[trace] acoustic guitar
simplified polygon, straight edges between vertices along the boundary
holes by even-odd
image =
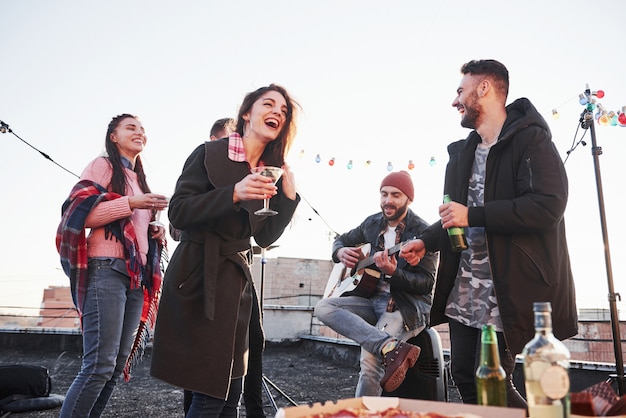
[[[377,282],[381,275],[380,271],[369,268],[375,264],[372,256],[368,256],[371,250],[371,244],[367,243],[359,247],[362,257],[358,263],[350,270],[342,263],[336,263],[328,280],[323,296],[323,298],[337,297],[354,295],[366,298],[370,297],[376,292]],[[402,242],[388,249],[388,253],[390,256],[399,252],[405,242]]]

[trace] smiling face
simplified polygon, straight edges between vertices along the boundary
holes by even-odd
[[[147,140],[143,126],[136,118],[128,117],[120,121],[120,122],[111,134],[110,139],[116,146],[120,154],[128,159],[133,163],[138,155],[142,152],[146,144]]]
[[[285,98],[277,91],[270,90],[261,95],[254,103],[248,112],[242,116],[245,122],[244,131],[244,137],[252,137],[270,142],[276,139],[283,128],[286,122],[288,110]]]
[[[408,197],[398,188],[391,186],[383,186],[380,190],[380,205],[384,218],[394,226],[393,222],[401,220],[407,213],[410,202]]]
[[[472,129],[476,129],[482,123],[482,107],[479,102],[479,96],[477,91],[477,87],[480,81],[479,76],[467,74],[462,77],[461,82],[457,90],[457,96],[451,105],[457,109],[461,115],[461,126]]]

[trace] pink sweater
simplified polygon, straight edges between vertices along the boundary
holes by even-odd
[[[152,214],[149,209],[137,209],[131,210],[129,203],[129,196],[139,195],[143,193],[138,182],[136,173],[126,168],[125,171],[128,182],[125,196],[115,200],[100,202],[87,216],[85,227],[92,229],[87,238],[88,257],[108,257],[125,259],[123,242],[117,242],[115,238],[106,240],[103,226],[114,221],[130,216],[134,225],[142,264],[146,265],[148,246],[148,229]],[[82,173],[81,179],[88,179],[108,188],[112,177],[112,168],[107,158],[99,157],[91,162]]]

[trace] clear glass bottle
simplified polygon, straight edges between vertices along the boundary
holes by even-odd
[[[524,360],[524,371],[526,394],[530,418],[570,418],[570,382],[569,378],[570,354],[566,346],[552,334],[551,306],[550,302],[535,302],[533,306],[535,321],[535,336],[525,347],[522,353]]]
[[[468,248],[468,246],[464,231],[464,229],[460,227],[451,227],[447,229],[447,231],[451,244],[453,252],[460,252]],[[449,195],[445,194],[443,198],[443,203],[449,203],[452,201]]]
[[[476,382],[478,405],[507,406],[506,372],[501,365],[499,356],[497,336],[494,325],[483,325],[481,332],[481,341],[480,364],[476,371],[475,378]]]

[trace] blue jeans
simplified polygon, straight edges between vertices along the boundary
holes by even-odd
[[[140,320],[143,304],[143,292],[142,288],[130,290],[130,279],[127,274],[125,259],[90,259],[89,264],[89,280],[86,292],[82,318],[83,356],[81,369],[67,392],[59,418],[76,417],[100,417],[123,370],[127,359],[130,353],[134,335]]]
[[[238,417],[238,407],[242,390],[242,378],[238,378],[231,380],[228,396],[226,400],[209,396],[198,392],[192,392],[191,404],[189,410],[184,417],[189,418],[234,418]]]
[[[340,334],[355,341],[361,346],[360,373],[355,396],[379,396],[382,392],[380,382],[384,374],[381,350],[384,343],[392,339],[406,341],[419,333],[424,327],[409,331],[405,329],[403,320],[400,311],[386,312],[390,294],[385,292],[380,292],[369,298],[364,298],[356,296],[336,297],[319,300],[315,308],[315,315],[325,324]]]

